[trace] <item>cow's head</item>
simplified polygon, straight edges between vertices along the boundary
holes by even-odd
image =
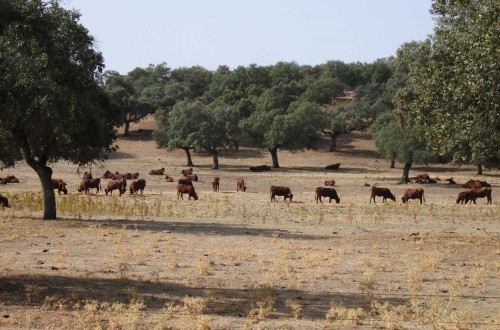
[[[401,197],[403,203],[406,203],[407,200],[405,196]]]
[[[291,203],[293,196],[293,194],[292,193],[289,193],[288,196],[290,200]]]
[[[340,203],[340,198],[336,198],[335,200],[337,204]]]
[[[396,198],[394,194],[391,194],[391,196],[389,198],[393,201],[395,202],[396,200]]]
[[[58,190],[62,191],[65,195],[68,193],[66,185],[66,183],[61,181],[60,183],[59,181],[59,185]]]

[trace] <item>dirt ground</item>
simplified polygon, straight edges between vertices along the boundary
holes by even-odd
[[[244,147],[237,151],[221,151],[219,170],[211,170],[211,158],[204,154],[193,154],[194,172],[201,179],[194,184],[200,200],[177,200],[176,183],[167,183],[163,176],[149,176],[149,170],[164,167],[168,175],[179,178],[186,161],[184,151],[167,152],[157,148],[150,136],[155,122],[148,120],[131,128],[131,137],[116,140],[120,149],[102,167],[84,168],[78,173],[75,165],[63,163],[53,164],[54,176],[68,182],[69,195],[56,195],[58,220],[43,222],[39,179],[25,163],[2,171],[0,176],[14,174],[21,183],[1,185],[0,193],[11,201],[12,208],[0,210],[0,328],[211,329],[277,329],[370,328],[399,329],[500,329],[500,208],[496,192],[500,184],[500,172],[487,170],[482,177],[475,176],[475,168],[444,165],[415,166],[410,174],[428,172],[432,178],[452,178],[459,183],[474,178],[489,181],[493,190],[493,205],[486,205],[486,199],[478,199],[477,205],[455,205],[455,199],[462,188],[442,181],[432,185],[397,185],[403,168],[388,169],[389,162],[380,158],[368,133],[359,132],[339,137],[337,153],[328,152],[328,139],[315,151],[296,152],[279,151],[280,169],[259,173],[249,172],[248,166],[270,164],[269,152]],[[93,194],[86,196],[76,192],[84,170],[100,177],[106,169],[122,172],[138,172],[148,182],[143,196]],[[330,178],[335,180],[341,203],[315,203],[314,189]],[[366,184],[390,188],[397,201],[369,203],[370,189]],[[287,185],[294,194],[293,202],[270,201],[269,190],[270,185]],[[424,188],[426,203],[401,204],[404,189],[418,186]],[[248,188],[246,192],[236,192],[236,177],[243,177]],[[220,192],[213,192],[210,181],[213,176],[220,176]],[[338,171],[326,172],[324,165],[342,163]]]

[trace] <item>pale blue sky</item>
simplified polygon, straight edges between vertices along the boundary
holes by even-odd
[[[64,0],[66,8],[75,8],[82,14],[80,22],[89,29],[105,59],[106,70],[116,70],[123,75],[135,68],[165,62],[172,68],[197,65],[213,70],[223,63],[233,69],[239,65],[247,66],[251,64],[268,65],[283,61],[294,61],[301,65],[314,65],[324,63],[329,60],[340,60],[344,62],[372,62],[379,58],[393,56],[402,43],[417,40],[423,40],[433,32],[434,22],[429,12],[432,0],[177,0]]]

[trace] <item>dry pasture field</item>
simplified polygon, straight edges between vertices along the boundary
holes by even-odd
[[[0,186],[0,192],[11,200],[12,208],[0,210],[0,328],[205,329],[314,329],[333,328],[432,329],[500,329],[500,205],[497,192],[500,184],[500,171],[488,171],[480,178],[493,184],[493,205],[486,205],[486,199],[478,199],[477,205],[456,205],[455,200],[461,188],[441,182],[433,185],[397,185],[402,169],[388,169],[388,162],[379,158],[368,134],[356,133],[342,137],[338,144],[339,152],[309,151],[294,153],[279,151],[281,169],[260,173],[249,172],[248,166],[271,163],[268,152],[245,148],[221,152],[219,170],[211,170],[211,158],[203,154],[193,154],[194,172],[201,178],[195,185],[200,200],[177,200],[174,183],[167,183],[163,176],[149,176],[149,170],[163,167],[176,181],[185,165],[184,151],[168,153],[155,147],[146,122],[141,128],[132,127],[131,138],[117,140],[120,150],[101,168],[85,169],[100,177],[105,170],[140,173],[147,182],[144,196],[106,196],[102,193],[85,196],[76,192],[81,176],[73,164],[55,163],[53,176],[68,181],[69,195],[56,195],[59,220],[42,221],[40,185],[35,173],[24,164],[2,171],[1,176],[15,174],[22,182]],[[442,179],[453,176],[458,183],[477,177],[473,167],[436,166],[416,167],[411,173],[427,172]],[[314,189],[328,179],[335,179],[341,203],[315,204]],[[390,188],[397,198],[396,202],[369,203],[370,189],[365,183]],[[270,185],[287,185],[294,194],[293,202],[270,201],[269,190]],[[426,203],[400,203],[404,190],[410,187],[424,187]],[[247,192],[236,192],[236,177],[245,178]],[[212,192],[211,181],[212,176],[220,176],[220,192]],[[338,171],[325,172],[323,166],[338,162],[342,164]]]

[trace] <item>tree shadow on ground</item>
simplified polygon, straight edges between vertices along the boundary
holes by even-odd
[[[234,225],[219,223],[201,223],[190,221],[180,222],[145,220],[106,219],[108,220],[60,219],[72,227],[78,226],[87,228],[91,225],[103,226],[105,227],[121,229],[155,232],[171,232],[191,234],[195,235],[202,234],[206,236],[214,235],[221,236],[237,236],[278,237],[286,239],[303,239],[307,240],[322,239],[329,239],[331,236],[321,235],[308,235],[300,233],[294,233],[287,230],[266,228],[255,228],[238,225]]]
[[[317,292],[272,287],[240,288],[232,288],[194,287],[187,285],[162,281],[148,281],[132,279],[130,274],[124,275],[118,270],[102,270],[84,278],[49,274],[31,275],[9,275],[0,277],[0,299],[5,306],[18,306],[41,307],[59,309],[61,300],[67,303],[66,309],[70,309],[77,304],[84,306],[86,302],[93,301],[111,304],[120,302],[126,305],[133,301],[142,300],[145,306],[146,312],[153,312],[161,310],[170,302],[180,306],[184,297],[205,297],[208,290],[212,299],[205,299],[206,305],[203,313],[210,314],[217,314],[223,316],[244,317],[251,308],[258,307],[256,302],[273,300],[275,304],[275,310],[270,318],[290,315],[290,308],[286,306],[286,300],[291,299],[298,301],[303,307],[301,316],[313,319],[324,319],[334,300],[339,307],[369,309],[370,303],[367,295],[361,293]],[[382,303],[394,307],[407,304],[409,297],[400,297],[394,295],[377,298]],[[47,297],[57,298],[53,307],[47,301]],[[116,276],[116,278],[103,278],[103,276]]]

